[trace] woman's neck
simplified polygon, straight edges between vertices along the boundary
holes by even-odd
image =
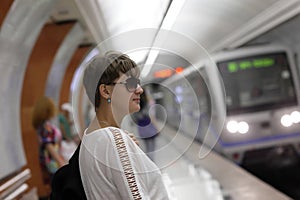
[[[118,118],[114,116],[110,110],[100,109],[98,109],[96,113],[96,119],[97,117],[99,127],[103,128],[111,126],[120,128],[120,124],[121,120],[118,120]]]

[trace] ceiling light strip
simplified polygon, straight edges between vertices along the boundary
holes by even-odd
[[[154,40],[154,42],[148,56],[144,66],[141,72],[141,77],[146,77],[150,72],[153,66],[153,65],[159,54],[159,50],[157,48],[155,49],[152,47],[160,47],[166,36],[166,34],[162,34],[160,30],[171,30],[171,29],[175,22],[185,3],[185,0],[173,0],[164,19],[159,31]]]

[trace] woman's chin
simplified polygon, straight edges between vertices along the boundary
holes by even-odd
[[[140,111],[140,106],[139,105],[137,106],[136,107],[131,109],[130,112],[130,114],[135,113]]]

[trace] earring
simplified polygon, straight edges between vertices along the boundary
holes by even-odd
[[[108,103],[111,103],[111,99],[110,96],[107,100]]]

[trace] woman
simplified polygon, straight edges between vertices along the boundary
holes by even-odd
[[[102,56],[95,57],[87,66],[84,73],[83,82],[88,96],[95,108],[96,116],[84,133],[79,155],[79,164],[82,181],[87,198],[88,199],[168,199],[167,193],[163,184],[160,171],[157,167],[141,150],[125,131],[120,128],[121,120],[128,114],[139,111],[140,107],[140,96],[143,92],[138,78],[139,74],[139,70],[136,64],[127,56],[123,54],[115,52],[110,52]]]
[[[44,177],[44,182],[48,184],[52,176],[57,170],[59,168],[65,164],[66,162],[61,154],[60,149],[61,145],[62,135],[59,129],[52,123],[51,124],[51,119],[55,117],[56,113],[55,103],[50,98],[46,97],[41,97],[36,103],[33,109],[32,121],[33,125],[37,132],[39,140],[39,152],[40,164],[42,168]]]

